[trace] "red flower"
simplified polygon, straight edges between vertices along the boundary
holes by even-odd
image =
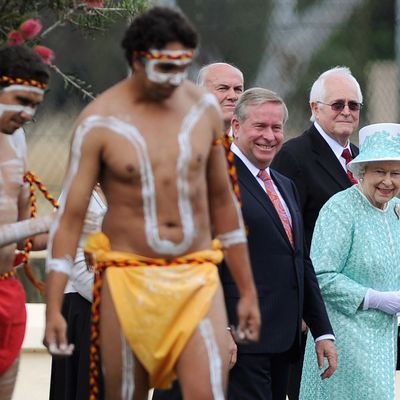
[[[21,45],[24,41],[24,39],[20,32],[17,31],[13,31],[8,34],[8,45],[12,46],[16,46]]]
[[[90,8],[102,8],[104,7],[103,2],[104,1],[90,0],[86,0],[85,2],[87,7]]]
[[[31,39],[37,36],[42,29],[42,25],[40,21],[36,19],[28,19],[20,25],[19,30],[19,31],[25,39]]]
[[[52,64],[53,61],[55,57],[54,51],[49,48],[45,46],[39,45],[35,45],[37,46],[33,46],[33,50],[42,57],[44,63],[45,62],[47,64]]]

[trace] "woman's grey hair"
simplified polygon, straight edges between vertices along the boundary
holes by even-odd
[[[238,101],[235,108],[234,115],[241,124],[248,118],[247,111],[248,106],[256,105],[260,105],[269,102],[280,104],[282,105],[284,115],[283,122],[284,126],[288,119],[288,110],[283,100],[279,95],[272,91],[264,88],[255,87],[247,90],[244,92]]]
[[[362,179],[365,173],[368,163],[366,162],[364,163],[359,163],[353,164],[351,170],[354,177],[358,180]]]
[[[322,73],[313,84],[311,88],[310,93],[309,103],[311,103],[325,100],[326,92],[325,84],[328,77],[335,75],[343,76],[351,81],[354,85],[356,89],[357,93],[358,100],[361,104],[363,100],[362,92],[358,82],[352,74],[350,68],[342,66],[337,66]],[[315,116],[313,111],[310,119],[313,123],[315,120]]]

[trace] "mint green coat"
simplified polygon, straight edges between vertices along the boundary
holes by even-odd
[[[393,400],[395,396],[395,365],[397,357],[397,317],[373,309],[362,311],[363,300],[368,288],[384,291],[400,290],[400,221],[394,210],[395,205],[400,203],[400,199],[392,199],[385,210],[376,209],[360,192],[357,187],[354,186],[333,196],[321,209],[314,232],[311,249],[311,256],[322,293],[336,338],[336,345],[339,358],[337,370],[331,378],[322,381],[318,369],[313,338],[309,336],[307,343],[302,378],[300,400]]]

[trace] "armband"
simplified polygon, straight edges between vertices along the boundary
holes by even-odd
[[[64,273],[65,274],[69,276],[70,276],[72,271],[73,263],[72,257],[68,256],[63,257],[65,258],[52,258],[47,260],[46,264],[46,268],[47,272],[55,271]]]
[[[244,230],[239,228],[239,229],[219,235],[217,238],[219,239],[221,243],[223,248],[227,248],[233,245],[243,243],[247,243],[247,239]]]

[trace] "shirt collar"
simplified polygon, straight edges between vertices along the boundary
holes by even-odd
[[[323,138],[327,143],[331,149],[335,154],[337,158],[341,157],[341,155],[344,149],[349,149],[349,150],[352,155],[352,152],[350,146],[350,142],[348,139],[347,143],[348,144],[344,147],[327,134],[317,122],[314,122],[314,125],[317,130]]]
[[[260,170],[260,169],[255,166],[248,159],[242,152],[237,145],[233,142],[231,145],[231,150],[237,157],[241,159],[241,160],[246,166],[255,178],[258,174]],[[270,170],[268,166],[265,170],[269,174],[270,174]]]

